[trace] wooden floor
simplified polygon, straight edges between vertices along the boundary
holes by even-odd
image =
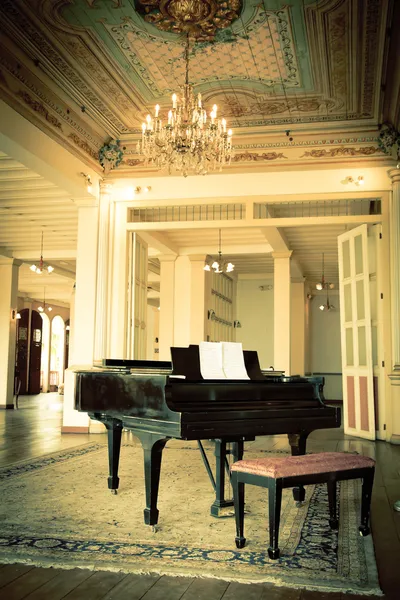
[[[211,579],[139,575],[77,569],[67,570],[48,568],[37,568],[27,565],[15,564],[11,565],[0,565],[0,598],[7,600],[57,600],[64,598],[71,600],[113,600],[243,600],[354,600],[362,597],[338,593],[324,593],[278,587],[268,584],[240,584]],[[400,498],[400,447],[381,442],[371,442],[345,436],[341,430],[322,430],[313,433],[309,438],[308,451],[333,451],[352,450],[376,458],[377,467],[373,493],[371,522],[381,587],[387,600],[398,600],[400,596],[400,512],[393,511],[393,502]],[[107,436],[89,435],[61,434],[62,398],[56,394],[44,394],[34,397],[20,397],[19,410],[0,411],[0,467],[51,452],[81,445],[89,440],[98,442]],[[259,437],[251,446],[266,449],[281,449],[288,448],[286,436]]]

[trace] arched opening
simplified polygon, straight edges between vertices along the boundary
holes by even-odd
[[[50,391],[58,391],[58,386],[63,383],[64,367],[64,344],[65,328],[64,321],[61,316],[58,315],[53,318],[51,325],[51,337],[50,360]]]
[[[42,332],[41,362],[41,377],[40,386],[42,392],[49,392],[49,370],[50,348],[50,320],[47,314],[40,312],[43,321]]]

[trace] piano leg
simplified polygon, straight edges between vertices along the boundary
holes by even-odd
[[[222,508],[233,507],[233,499],[227,500],[225,498],[225,469],[228,453],[226,448],[227,442],[224,440],[215,439],[216,474],[215,485],[215,500],[211,506],[210,510],[210,514],[215,517],[220,517]],[[233,443],[232,453],[234,461],[241,460],[243,456],[244,443],[242,439]]]
[[[144,520],[145,524],[155,526],[158,522],[158,518],[159,512],[157,508],[157,503],[160,477],[162,456],[162,452],[169,438],[162,437],[155,434],[135,431],[135,435],[140,439],[143,448],[144,456],[145,487],[146,501],[146,507],[144,510]]]
[[[310,432],[308,431],[303,431],[300,433],[296,433],[288,434],[288,438],[291,449],[292,456],[304,455],[306,452],[306,444],[307,438]],[[304,486],[300,485],[293,488],[293,496],[294,500],[298,503],[305,501],[305,490]]]
[[[119,485],[119,481],[118,472],[120,452],[122,431],[122,422],[114,419],[101,419],[107,428],[108,436],[108,445],[109,467],[108,488],[116,495]]]

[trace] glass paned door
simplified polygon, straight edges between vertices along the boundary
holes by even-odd
[[[147,333],[146,334],[147,311],[147,284],[148,262],[148,248],[146,242],[134,232],[130,240],[129,251],[129,276],[128,305],[129,323],[127,344],[128,352],[128,357],[134,359],[145,359],[146,355]]]
[[[343,416],[345,433],[368,439],[375,439],[374,389],[373,384],[372,330],[371,325],[370,291],[368,253],[368,232],[367,225],[363,225],[338,236],[339,263],[339,277],[342,361],[343,383]]]

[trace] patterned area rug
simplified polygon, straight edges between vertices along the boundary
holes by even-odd
[[[107,569],[128,572],[211,577],[248,583],[267,582],[305,589],[373,594],[380,594],[371,535],[364,539],[358,533],[360,485],[357,481],[343,482],[340,487],[340,530],[332,532],[328,523],[328,499],[325,485],[308,486],[304,506],[296,507],[290,490],[285,490],[282,506],[280,537],[281,559],[272,562],[268,557],[267,491],[254,486],[246,486],[245,549],[237,550],[234,543],[235,526],[233,517],[216,519],[210,516],[213,491],[195,443],[171,441],[164,451],[158,505],[160,516],[156,531],[143,523],[144,489],[142,449],[135,443],[124,445],[121,451],[119,494],[113,496],[107,489],[107,448],[102,444],[92,444],[22,463],[0,470],[1,489],[0,518],[0,562],[23,562],[65,568]],[[265,456],[265,452],[248,452],[245,457]]]

